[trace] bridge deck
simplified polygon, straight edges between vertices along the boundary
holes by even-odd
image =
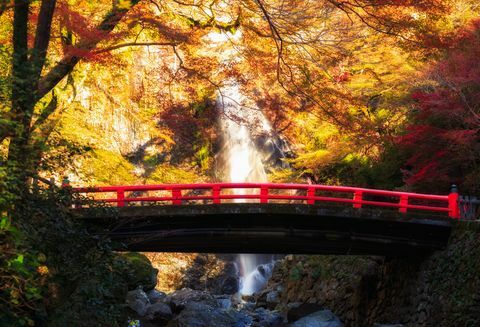
[[[171,252],[264,253],[344,254],[401,255],[414,255],[446,247],[451,229],[451,219],[415,213],[403,214],[393,211],[363,208],[359,209],[300,204],[238,203],[221,203],[223,204],[115,207],[100,209],[75,209],[76,213],[91,224],[110,234],[113,240],[118,242],[117,250]]]

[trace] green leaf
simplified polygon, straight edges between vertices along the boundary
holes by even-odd
[[[7,229],[7,227],[9,224],[7,217],[2,217],[0,221],[0,229],[5,230]]]
[[[19,264],[23,264],[24,262],[24,256],[23,254],[19,254],[15,260],[13,260],[13,262]]]

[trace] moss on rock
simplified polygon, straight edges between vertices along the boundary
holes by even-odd
[[[157,281],[157,276],[158,270],[152,266],[151,261],[143,254],[134,252],[125,253],[119,254],[126,262],[125,270],[128,289],[131,290],[141,286],[145,292],[154,288],[155,288]]]

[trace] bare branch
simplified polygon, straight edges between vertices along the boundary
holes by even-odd
[[[140,46],[172,46],[174,47],[179,45],[179,43],[169,42],[130,42],[128,43],[118,44],[110,47],[99,49],[92,52],[96,54],[99,53],[103,53],[125,47]]]
[[[32,54],[30,59],[33,65],[33,72],[32,72],[34,83],[36,83],[40,77],[46,58],[48,46],[50,41],[51,33],[51,26],[56,4],[56,0],[43,0],[41,4],[34,42],[34,46]]]
[[[76,64],[98,45],[102,41],[107,38],[110,33],[130,9],[128,8],[114,6],[110,12],[106,16],[97,28],[99,35],[97,38],[86,40],[81,40],[76,48],[86,51],[84,55],[78,54],[76,55],[68,54],[63,58],[40,80],[37,95],[37,100],[43,97],[55,87],[66,75],[72,71]],[[133,7],[138,1],[130,0]]]

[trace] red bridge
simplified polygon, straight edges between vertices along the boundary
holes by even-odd
[[[434,195],[350,187],[300,184],[246,183],[206,183],[202,184],[177,184],[73,188],[75,211],[121,243],[129,250],[156,251],[216,252],[351,253],[374,254],[395,254],[427,251],[445,246],[449,236],[451,222],[460,217],[458,193],[453,192],[448,195]]]
[[[317,205],[324,203],[333,203],[352,204],[354,208],[361,208],[367,206],[390,208],[398,208],[399,212],[405,213],[409,210],[416,210],[447,213],[450,218],[459,219],[458,193],[452,193],[448,195],[435,195],[381,190],[351,187],[301,184],[249,183],[206,183],[204,184],[174,184],[152,185],[122,186],[109,186],[85,188],[73,188],[74,193],[92,194],[115,195],[104,198],[95,197],[97,202],[114,203],[120,208],[126,205],[165,204],[181,205],[199,203],[205,204],[206,200],[213,204],[217,204],[239,200],[256,200],[260,203],[290,202]],[[168,193],[161,195],[144,195],[142,194],[161,191]],[[373,197],[377,200],[368,200]],[[329,195],[321,195],[325,192]]]

